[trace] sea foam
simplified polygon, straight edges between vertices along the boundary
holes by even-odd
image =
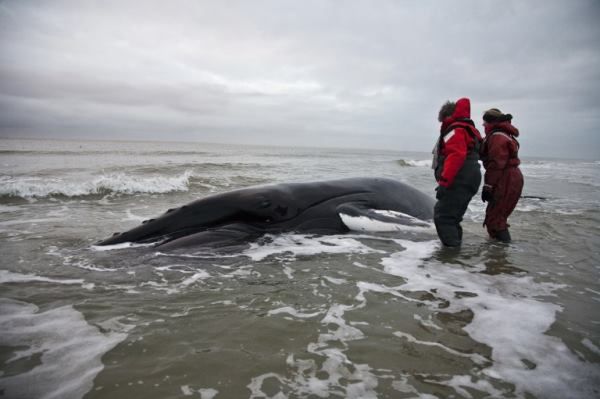
[[[405,278],[406,283],[399,287],[403,291],[422,291],[435,292],[437,297],[448,302],[449,306],[444,311],[450,313],[468,309],[474,313],[473,320],[464,329],[474,340],[485,344],[492,348],[492,366],[483,369],[482,374],[495,379],[500,379],[515,385],[517,394],[521,396],[527,393],[546,398],[581,398],[592,397],[600,379],[600,366],[582,362],[559,338],[545,334],[556,319],[556,314],[562,310],[560,306],[537,298],[553,296],[554,291],[563,287],[556,284],[536,282],[532,277],[519,275],[490,275],[481,273],[483,266],[471,270],[444,264],[432,264],[423,261],[431,256],[438,244],[430,243],[420,243],[398,240],[406,249],[382,260],[385,272]],[[481,384],[460,385],[471,378],[455,376],[444,383],[460,392],[467,392],[460,387],[483,388]],[[399,331],[394,334],[399,337],[407,337],[406,333]],[[488,393],[493,396],[498,393],[489,388]],[[457,295],[457,292],[467,292],[471,295]],[[432,309],[437,310],[437,303],[431,303]],[[424,345],[434,345],[425,341]]]
[[[16,374],[10,373],[5,377],[0,378],[0,386],[6,398],[80,399],[93,387],[94,378],[104,368],[100,358],[128,336],[125,332],[112,330],[106,333],[100,332],[98,328],[88,324],[82,314],[69,305],[56,308],[41,312],[35,305],[8,299],[0,299],[0,344],[9,347],[26,349],[13,350],[13,356],[5,363],[5,371],[10,369],[15,362],[20,361],[15,367]],[[22,363],[39,356],[39,359],[24,371]]]
[[[293,234],[285,234],[277,236],[272,236],[272,241],[266,244],[252,243],[250,248],[242,253],[250,258],[254,261],[259,261],[273,255],[288,256],[304,256],[320,254],[363,253],[382,252],[373,249],[363,244],[357,240],[343,235],[333,236],[313,237],[309,235]]]
[[[94,284],[83,284],[86,282],[82,279],[61,279],[51,278],[28,274],[24,274],[16,273],[6,270],[0,270],[0,284],[9,283],[17,283],[40,282],[44,282],[58,284],[65,284],[69,285],[74,284],[81,284],[82,287],[90,289],[93,288]]]

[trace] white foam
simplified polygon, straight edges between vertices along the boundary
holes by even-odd
[[[304,313],[301,311],[299,311],[294,308],[290,306],[287,306],[276,309],[270,310],[268,313],[269,316],[274,315],[285,313],[285,314],[289,314],[295,317],[300,318],[310,318],[323,314],[323,311],[321,311],[310,313]]]
[[[193,284],[198,281],[201,280],[211,277],[211,276],[208,272],[204,271],[200,271],[198,272],[197,272],[191,276],[185,279],[179,283],[179,286],[184,287],[186,287]]]
[[[123,317],[119,316],[105,320],[96,324],[101,327],[105,330],[120,332],[128,332],[134,329],[136,325],[127,324],[122,322]],[[130,317],[128,320],[132,320]]]
[[[324,276],[323,278],[331,283],[335,285],[339,285],[344,284],[348,282],[346,279],[329,277],[330,276]]]
[[[195,307],[185,307],[182,312],[174,313],[170,315],[171,318],[184,317],[189,315],[190,311],[197,309],[202,309],[205,307],[203,306],[197,306]]]
[[[366,282],[358,282],[357,285],[359,292],[356,296],[355,299],[361,302],[366,303],[365,293],[369,292],[384,293],[392,295],[403,299],[409,302],[422,302],[404,295],[400,292],[399,287],[387,287],[381,284],[372,283]]]
[[[393,240],[405,248],[405,250],[399,253],[393,254],[391,258],[394,261],[386,261],[385,258],[382,262],[385,272],[396,275],[403,276],[407,271],[407,269],[411,270],[420,266],[423,260],[432,256],[433,252],[439,248],[440,244],[438,240],[425,241],[421,242],[416,242],[405,240]]]
[[[321,254],[358,253],[362,254],[375,252],[382,253],[383,251],[374,250],[364,245],[355,239],[344,236],[331,236],[315,237],[307,235],[291,234],[283,234],[285,235],[272,236],[272,242],[263,245],[255,243],[252,243],[250,248],[244,251],[243,255],[250,257],[253,261],[260,261],[272,255],[303,256]]]
[[[489,382],[482,379],[475,381],[472,376],[464,375],[456,375],[444,382],[432,381],[437,384],[446,385],[456,390],[457,393],[463,397],[468,398],[473,398],[472,394],[464,388],[470,388],[477,391],[488,393],[487,397],[495,398],[510,397],[514,395],[508,395],[497,389]]]
[[[189,396],[193,395],[194,391],[187,385],[184,385],[180,387],[182,392],[184,396]]]
[[[154,243],[148,243],[144,244],[140,243],[124,242],[119,244],[109,245],[93,245],[89,248],[96,251],[109,251],[130,248],[147,247],[151,247],[155,245]]]
[[[296,359],[293,355],[289,355],[286,362],[289,367],[295,369],[295,374],[290,378],[274,373],[268,373],[252,378],[251,383],[247,385],[251,392],[250,398],[265,398],[284,399],[290,397],[308,397],[315,396],[323,398],[329,397],[332,391],[338,393],[340,397],[352,399],[373,399],[377,398],[376,388],[378,384],[377,379],[368,365],[352,363],[341,349],[329,348],[317,353],[326,357],[320,369],[313,359]],[[267,380],[272,391],[274,385],[273,379],[281,389],[271,397],[261,390]],[[294,395],[288,396],[290,389]],[[323,375],[327,375],[328,379],[323,379]]]
[[[115,272],[119,270],[120,269],[110,269],[97,266],[94,265],[89,263],[90,262],[86,260],[82,260],[77,262],[72,263],[72,266],[86,270],[98,272]],[[69,264],[68,259],[66,259],[64,264]]]
[[[209,303],[212,305],[223,305],[228,306],[235,305],[235,302],[231,300],[219,300],[221,301],[216,301]]]
[[[401,375],[400,380],[396,380],[392,382],[392,387],[397,391],[408,394],[414,394],[414,397],[418,397],[420,399],[439,399],[439,397],[432,395],[419,393],[419,391],[413,386],[408,383],[408,375]],[[465,396],[468,397],[470,396]]]
[[[432,163],[432,160],[428,159],[429,160],[407,160],[406,163],[411,166],[422,167],[431,167]]]
[[[19,359],[28,358],[34,355],[40,355],[40,363],[34,367],[14,375],[0,378],[0,385],[6,397],[16,398],[69,399],[82,398],[93,386],[94,377],[104,368],[100,358],[126,338],[127,334],[120,331],[111,331],[103,334],[95,327],[88,324],[82,315],[71,306],[63,306],[42,312],[33,304],[7,299],[0,299],[0,344],[11,347],[24,346],[29,349],[19,351],[7,362],[7,366]]]
[[[598,386],[600,373],[598,365],[581,362],[560,339],[545,334],[556,319],[556,313],[562,310],[560,306],[536,298],[552,296],[552,292],[561,286],[554,284],[536,282],[532,277],[519,275],[488,275],[479,272],[485,268],[481,266],[468,270],[455,265],[433,264],[422,261],[430,256],[437,245],[431,242],[420,243],[398,240],[407,249],[382,260],[386,272],[402,277],[407,281],[400,288],[405,291],[435,291],[435,296],[450,303],[445,312],[454,312],[470,308],[474,315],[472,322],[463,329],[474,339],[491,347],[493,364],[481,372],[489,377],[504,380],[515,385],[517,394],[521,396],[528,392],[538,397],[551,398],[583,398],[593,396],[593,389]],[[470,292],[469,296],[456,296],[457,291]],[[456,384],[456,380],[449,379],[446,383],[451,386]],[[434,311],[438,304],[431,302],[430,306]],[[526,364],[534,364],[533,369]]]
[[[420,340],[417,339],[411,335],[403,332],[394,332],[395,336],[408,340],[408,342],[415,343],[421,345],[435,347],[447,352],[453,355],[460,357],[465,357],[471,359],[474,363],[481,364],[486,363],[487,359],[480,355],[476,354],[463,353],[456,350],[450,348],[437,342],[433,342]]]
[[[190,273],[194,273],[194,271],[192,270],[187,270],[188,265],[180,264],[171,264],[173,265],[159,266],[158,266],[153,269],[160,272],[167,271],[171,272]]]
[[[443,330],[443,328],[434,323],[431,319],[431,314],[427,320],[423,319],[420,315],[416,314],[413,315],[414,319],[419,321],[421,325],[427,328],[432,328],[438,330]]]
[[[85,284],[85,279],[57,279],[45,277],[29,274],[23,274],[11,272],[7,270],[0,270],[0,284],[9,283],[43,282],[72,285],[70,284],[80,284],[86,288],[93,288],[93,284]]]
[[[219,391],[215,389],[211,388],[202,388],[197,390],[201,397],[201,399],[212,399],[217,395]]]
[[[292,280],[294,277],[293,278],[294,271],[291,267],[287,266],[283,266],[282,272],[283,271],[284,275],[285,274],[288,279]]]
[[[351,305],[332,304],[321,321],[322,326],[327,330],[320,334],[316,342],[308,344],[307,352],[324,359],[319,367],[314,358],[306,359],[298,359],[292,354],[288,355],[286,362],[294,371],[290,377],[283,376],[275,373],[267,373],[253,378],[248,386],[251,391],[251,398],[267,398],[308,397],[312,396],[323,397],[328,397],[335,391],[339,396],[347,398],[376,398],[377,394],[375,390],[378,384],[377,377],[371,372],[371,368],[365,364],[357,364],[351,361],[345,353],[348,341],[365,338],[362,331],[348,324],[343,317],[345,312],[362,307],[365,304]],[[278,392],[271,397],[261,390],[266,381],[269,381],[269,389],[273,391],[275,384],[280,387]],[[280,312],[295,312],[294,308],[284,307]]]
[[[328,341],[343,341],[360,339],[364,337],[362,331],[347,324],[343,316],[346,311],[356,309],[364,306],[364,302],[363,304],[356,306],[333,304],[329,309],[327,313],[320,323],[326,324],[326,325],[330,324],[339,326],[334,330],[324,334],[321,334],[319,338],[319,344],[322,344]]]
[[[582,340],[582,344],[585,346],[591,351],[597,355],[600,355],[600,348],[599,348],[591,341],[587,338],[586,338]]]
[[[147,281],[140,283],[140,287],[149,287],[153,289],[166,292],[168,294],[172,294],[181,292],[181,290],[189,287],[200,281],[204,280],[211,277],[209,273],[203,270],[193,272],[177,270],[178,271],[186,273],[194,273],[190,276],[185,278],[178,283],[174,284],[164,278],[163,273],[157,273],[161,278],[161,282],[153,281]],[[170,270],[169,266],[165,267],[162,267],[162,270]]]

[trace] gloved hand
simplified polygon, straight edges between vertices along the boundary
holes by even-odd
[[[484,186],[482,190],[481,198],[484,203],[489,201],[491,203],[495,202],[494,201],[493,190],[492,186],[488,185],[484,185]]]
[[[447,191],[447,188],[443,186],[439,185],[438,186],[436,189],[436,199],[440,200],[440,199],[444,197]]]

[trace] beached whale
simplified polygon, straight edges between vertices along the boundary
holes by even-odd
[[[191,247],[216,247],[225,246],[253,239],[268,233],[296,232],[300,233],[335,234],[349,231],[349,227],[343,221],[344,216],[355,217],[364,217],[381,222],[417,226],[433,217],[433,199],[407,184],[388,178],[349,178],[337,180],[303,183],[290,183],[269,185],[246,188],[205,197],[175,209],[170,209],[164,214],[126,232],[116,233],[111,237],[100,242],[96,245],[113,245],[126,242],[143,243],[155,243],[160,251]]]

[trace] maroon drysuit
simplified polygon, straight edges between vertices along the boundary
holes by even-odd
[[[524,183],[523,176],[519,168],[520,161],[518,157],[519,144],[516,138],[519,134],[518,129],[511,124],[510,120],[485,124],[486,137],[481,148],[481,157],[485,169],[484,182],[484,189],[491,190],[493,197],[488,203],[484,225],[492,238],[496,238],[497,233],[508,229],[507,219],[514,209],[521,195]]]

